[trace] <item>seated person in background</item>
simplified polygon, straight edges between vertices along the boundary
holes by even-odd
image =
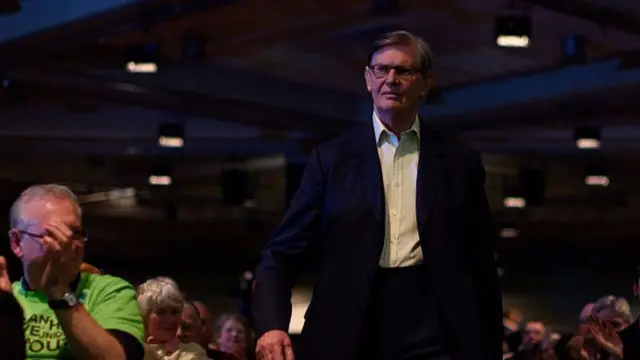
[[[145,335],[145,360],[207,360],[206,353],[196,342],[182,343],[178,337],[184,303],[183,296],[177,284],[171,279],[167,277],[157,277],[147,281],[138,287],[137,299],[143,316]]]
[[[3,359],[10,360],[24,360],[26,356],[25,338],[23,328],[24,317],[23,316],[23,310],[13,295],[9,292],[0,290],[0,347]],[[10,288],[11,284],[7,274],[6,261],[3,257],[0,257],[0,288]]]
[[[185,300],[182,315],[182,321],[178,333],[178,337],[182,343],[199,343],[202,339],[202,332],[201,317],[194,303]],[[208,343],[206,349],[205,349],[208,359],[213,360],[236,360],[236,358],[233,354],[225,353],[221,351],[208,348]]]
[[[7,289],[1,290],[12,292],[24,310],[24,332],[26,339],[26,359],[129,360],[141,360],[144,355],[142,344],[143,326],[133,286],[117,277],[84,273],[79,272],[83,259],[86,237],[82,227],[81,210],[74,194],[65,186],[50,184],[32,186],[22,193],[11,208],[10,246],[15,255],[21,260],[25,276]]]
[[[608,295],[595,302],[592,309],[592,315],[589,321],[588,328],[585,335],[580,336],[576,336],[571,340],[569,345],[571,354],[574,359],[584,359],[586,360],[594,358],[607,359],[620,359],[623,355],[623,346],[619,333],[629,326],[633,320],[632,317],[629,303],[623,298],[618,298],[612,295]]]
[[[545,326],[541,321],[527,321],[524,327],[522,338],[522,342],[512,359],[516,360],[527,359],[535,359],[540,352],[540,344],[547,334]]]
[[[230,353],[234,355],[240,360],[246,360],[254,358],[254,343],[252,331],[249,326],[245,318],[237,314],[221,314],[216,320],[213,327],[214,336],[218,349],[226,353]]]

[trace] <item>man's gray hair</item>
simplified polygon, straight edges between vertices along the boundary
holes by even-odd
[[[630,305],[626,299],[621,297],[617,297],[613,295],[607,295],[597,300],[594,304],[592,312],[595,315],[607,310],[611,310],[624,317],[628,321],[633,322],[633,317]]]
[[[375,53],[386,47],[396,45],[408,45],[415,46],[419,55],[420,69],[424,74],[428,73],[432,70],[433,64],[433,54],[431,48],[427,42],[422,38],[407,31],[399,30],[383,34],[378,40],[376,40],[373,44],[368,57],[368,66],[372,66],[371,61]]]
[[[22,207],[26,204],[34,200],[46,198],[52,198],[71,201],[71,202],[76,205],[78,213],[81,217],[81,210],[76,196],[71,189],[66,186],[58,184],[38,184],[29,187],[23,191],[13,204],[10,211],[10,224],[11,228],[18,227],[21,217]]]

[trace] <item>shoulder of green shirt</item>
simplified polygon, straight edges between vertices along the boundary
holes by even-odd
[[[128,333],[136,338],[142,343],[144,340],[144,329],[143,322],[136,296],[136,289],[132,284],[123,279],[116,276],[82,273],[80,282],[78,286],[78,295],[92,317],[106,330],[116,330]]]

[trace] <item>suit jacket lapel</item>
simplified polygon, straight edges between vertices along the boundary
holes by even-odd
[[[443,191],[443,173],[441,157],[444,152],[441,141],[437,138],[423,119],[420,119],[420,153],[418,165],[418,172],[416,186],[416,213],[419,233],[421,233],[433,208],[437,191]]]
[[[373,127],[369,122],[366,130],[358,132],[359,137],[353,140],[354,149],[354,155],[357,163],[356,166],[357,173],[368,204],[376,220],[382,223],[385,219],[385,201],[381,167],[377,150],[377,145],[374,133]]]

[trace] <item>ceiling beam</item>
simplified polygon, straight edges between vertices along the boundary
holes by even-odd
[[[12,69],[9,73],[9,77],[19,83],[33,84],[47,87],[54,91],[70,91],[69,96],[81,96],[88,99],[174,111],[204,117],[254,126],[292,131],[301,131],[322,136],[342,129],[349,123],[342,119],[316,115],[308,112],[277,107],[259,103],[184,90],[177,90],[143,84],[131,81],[120,81],[108,76],[78,73],[70,71],[54,71],[23,69]]]
[[[592,22],[604,27],[608,27],[618,29],[633,34],[640,34],[640,19],[625,12],[613,9],[609,6],[596,4],[582,0],[523,0],[526,2],[552,10],[556,12],[564,14]]]
[[[92,1],[76,0],[62,4],[45,0],[32,0],[24,3],[22,12],[12,17],[3,18],[0,24],[0,34],[11,34],[11,38],[0,38],[0,49],[4,55],[3,59],[21,57],[33,57],[52,50],[64,48],[88,42],[94,42],[100,39],[122,33],[143,32],[155,25],[191,15],[230,3],[232,0],[203,1],[199,0],[122,0]],[[29,51],[15,52],[28,47]]]

